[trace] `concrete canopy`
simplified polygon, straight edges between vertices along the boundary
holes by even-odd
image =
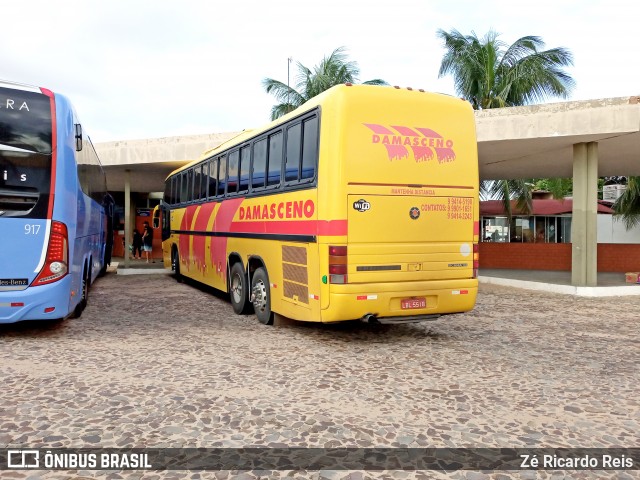
[[[640,109],[639,96],[574,102],[568,102],[477,111],[476,115],[480,176],[481,180],[494,179],[573,177],[573,144],[598,142],[598,176],[627,175],[640,176]]]
[[[123,141],[119,141],[95,144],[95,148],[103,166],[107,177],[107,186],[110,191],[125,191],[126,178],[128,174],[132,192],[159,192],[163,191],[166,176],[174,170],[200,157],[205,151],[219,145],[238,134],[234,132],[224,133]]]

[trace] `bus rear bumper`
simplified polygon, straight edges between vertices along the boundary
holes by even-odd
[[[0,291],[0,324],[14,323],[25,320],[55,320],[67,317],[69,313],[69,292],[72,278],[68,275],[61,280],[52,284],[29,288],[19,291]]]
[[[413,323],[425,321],[431,321],[439,319],[441,314],[423,315],[406,316],[390,317],[378,317],[372,314],[368,314],[359,319],[364,323],[377,324],[396,324]]]
[[[372,323],[404,323],[436,319],[443,314],[466,312],[473,309],[476,301],[478,286],[478,279],[463,279],[465,280],[425,281],[417,282],[331,285],[329,307],[321,312],[323,322],[335,322],[349,320],[360,320]]]

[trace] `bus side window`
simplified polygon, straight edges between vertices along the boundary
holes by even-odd
[[[191,168],[186,171],[186,182],[187,188],[186,186],[187,196],[186,201],[189,202],[193,200],[193,169]]]
[[[265,177],[267,158],[267,139],[264,138],[257,141],[253,144],[253,149],[251,173],[251,185],[252,189],[260,188],[265,186]]]
[[[193,195],[192,199],[196,201],[200,200],[200,190],[201,176],[200,171],[201,173],[201,169],[200,165],[196,165],[194,169],[193,178]]]
[[[225,192],[226,181],[227,167],[226,156],[218,157],[219,166],[218,185],[218,192],[217,197],[224,196]]]
[[[203,200],[207,198],[208,175],[208,162],[205,162],[200,165],[200,173],[201,177],[199,198]]]
[[[250,146],[248,145],[240,148],[240,167],[239,176],[240,186],[239,191],[243,192],[248,190],[249,186],[250,162]]]
[[[235,193],[238,191],[239,183],[239,150],[235,150],[228,154],[228,174],[227,193]]]
[[[283,141],[282,140],[283,135],[281,131],[269,136],[269,150],[267,174],[267,186],[279,185],[280,181],[282,166]]]
[[[209,177],[208,175],[209,190],[208,188],[209,197],[214,197],[217,195],[218,187],[217,183],[218,173],[218,159],[209,159]]]
[[[299,169],[301,153],[301,124],[299,123],[292,126],[287,129],[286,151],[285,170],[285,182],[297,181],[299,177]]]
[[[318,153],[318,121],[317,117],[313,117],[303,122],[303,141],[301,173],[300,179],[309,181],[315,179],[315,171],[317,163]]]
[[[171,190],[172,182],[173,178],[169,178],[167,182],[166,180],[165,187],[165,189],[163,195],[163,200],[165,204],[170,204],[171,202],[170,197],[171,199]]]
[[[188,200],[188,196],[187,173],[186,171],[181,173],[180,178],[180,203],[186,203]]]

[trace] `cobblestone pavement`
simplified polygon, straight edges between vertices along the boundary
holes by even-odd
[[[262,325],[252,316],[236,316],[224,297],[193,285],[179,284],[169,275],[108,275],[94,284],[84,316],[55,325],[27,323],[0,326],[0,354],[2,381],[0,392],[0,447],[245,447],[249,446],[338,447],[640,447],[640,354],[639,339],[640,297],[585,298],[482,285],[477,306],[472,312],[445,317],[435,322],[377,327],[360,324],[324,325],[295,323],[272,327]],[[474,480],[520,478],[639,478],[640,471],[558,471],[514,472],[292,471],[254,472],[26,471],[0,472],[2,479],[137,478],[453,478]]]

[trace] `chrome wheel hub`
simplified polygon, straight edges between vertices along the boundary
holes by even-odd
[[[231,286],[231,292],[236,303],[240,302],[241,298],[242,298],[241,294],[242,294],[241,280],[239,276],[238,275],[234,275],[232,279]]]
[[[265,284],[261,280],[254,285],[252,293],[252,302],[255,310],[264,311],[267,306],[267,293]]]

